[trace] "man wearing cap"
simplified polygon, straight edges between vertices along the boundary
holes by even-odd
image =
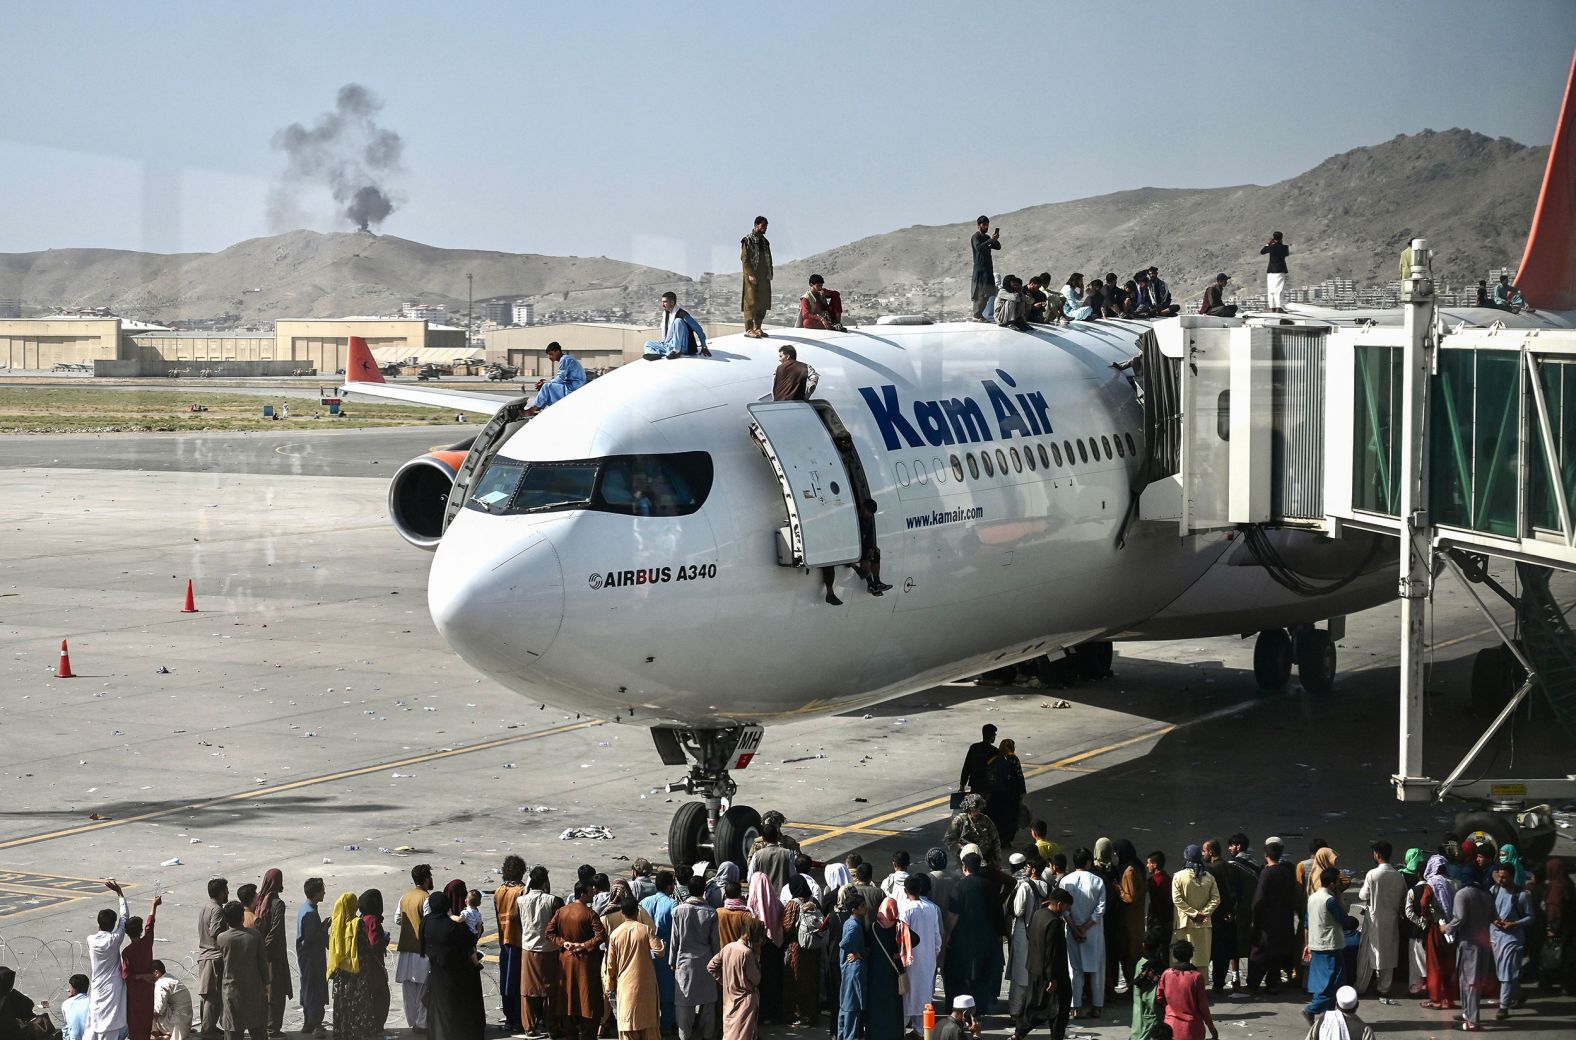
[[[1223,292],[1231,277],[1225,273],[1219,273],[1213,282],[1205,288],[1198,313],[1202,315],[1221,317],[1236,317],[1237,305],[1225,305],[1223,299]]]
[[[973,997],[965,994],[955,997],[952,1003],[952,1013],[946,1018],[939,1020],[931,1040],[969,1040],[980,1036],[981,1029],[975,1013],[975,1002]]]
[[[990,222],[988,216],[980,215],[976,222],[977,229],[971,240],[972,267],[971,296],[973,306],[972,321],[986,322],[985,308],[995,295],[998,287],[994,276],[992,251],[1000,250],[999,228],[987,234]]]
[[[780,811],[771,808],[762,814],[762,826],[775,826],[778,830],[778,838],[777,843],[797,856],[801,850],[800,843],[782,829],[786,822],[786,816]],[[764,833],[758,833],[751,845],[749,852],[750,857],[767,846],[767,842]]]
[[[1374,1040],[1374,1031],[1355,1013],[1359,1003],[1358,993],[1354,987],[1345,984],[1336,993],[1336,1007],[1314,1016],[1312,1029],[1309,1035],[1317,1040],[1323,1040],[1327,1037],[1344,1037],[1348,1040]]]
[[[1009,867],[1014,877],[1010,908],[1010,931],[1008,943],[1009,1013],[1016,1019],[1021,1019],[1026,1000],[1030,998],[1029,945],[1029,930],[1032,919],[1049,893],[1049,886],[1040,879],[1040,863],[1029,860],[1023,853],[1013,853],[1009,859]]]
[[[1023,1006],[1015,1011],[1014,1040],[1023,1040],[1037,1023],[1048,1023],[1053,1040],[1062,1040],[1067,1030],[1072,998],[1065,915],[1072,902],[1072,895],[1063,888],[1054,889],[1032,917],[1027,935],[1027,960],[1028,984]]]

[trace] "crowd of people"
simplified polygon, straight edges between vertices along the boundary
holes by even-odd
[[[586,865],[556,894],[547,869],[510,854],[492,896],[504,1032],[533,1039],[752,1040],[768,1022],[825,1029],[840,1040],[911,1040],[922,1033],[927,1004],[941,1010],[937,1037],[959,1038],[1000,1014],[1018,1040],[1043,1024],[1059,1039],[1072,1019],[1099,1019],[1116,999],[1131,1004],[1132,1039],[1217,1036],[1210,1003],[1230,990],[1267,998],[1292,985],[1305,994],[1310,1037],[1372,1035],[1356,1011],[1363,993],[1393,1005],[1403,990],[1471,1031],[1486,1001],[1503,1020],[1521,1005],[1523,977],[1576,993],[1576,900],[1562,860],[1524,865],[1514,847],[1446,837],[1434,854],[1413,848],[1394,866],[1389,842],[1374,840],[1367,871],[1343,870],[1339,853],[1318,839],[1297,864],[1277,837],[1266,838],[1256,856],[1243,833],[1191,843],[1173,875],[1161,850],[1140,858],[1131,840],[1103,838],[1065,854],[1037,820],[1026,843],[1005,839],[987,810],[991,786],[1014,773],[974,747],[964,771],[965,792],[943,842],[916,865],[907,851],[895,852],[883,879],[859,854],[816,865],[769,812],[743,869],[731,862],[660,869],[639,858],[618,878]],[[198,923],[195,995],[152,956],[158,898],[145,920],[131,916],[119,884],[107,882],[120,907],[102,910],[88,943],[89,973],[71,976],[62,1010],[66,1040],[279,1040],[289,999],[300,1003],[303,1035],[340,1040],[380,1040],[389,1024],[392,986],[400,986],[405,1025],[434,1040],[482,1040],[489,1028],[482,983],[483,893],[456,879],[437,889],[430,865],[417,864],[388,921],[382,892],[340,893],[328,907],[322,878],[306,879],[292,945],[279,869],[231,893],[226,879],[212,879]],[[0,967],[0,1039],[33,1040],[34,1005]]]

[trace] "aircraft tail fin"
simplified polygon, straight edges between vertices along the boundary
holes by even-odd
[[[346,379],[350,382],[366,382],[381,383],[385,382],[381,368],[373,357],[364,337],[350,336],[348,343],[348,354],[346,368]]]
[[[1573,61],[1535,213],[1515,282],[1529,302],[1540,309],[1559,310],[1576,310],[1576,56]]]

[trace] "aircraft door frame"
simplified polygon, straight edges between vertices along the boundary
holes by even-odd
[[[838,446],[833,431],[846,432],[829,403],[817,401],[771,401],[747,405],[751,417],[750,434],[773,467],[787,508],[788,523],[778,563],[787,566],[808,568],[851,564],[863,557],[857,505],[868,492],[856,450],[846,451]]]

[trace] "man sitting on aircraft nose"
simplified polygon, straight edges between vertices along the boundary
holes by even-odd
[[[1014,328],[1020,331],[1029,331],[1022,280],[1014,275],[1009,275],[1004,278],[1000,289],[996,297],[994,313],[996,323],[1001,326]]]
[[[586,384],[587,378],[584,368],[574,356],[566,353],[556,340],[547,345],[546,354],[556,367],[555,376],[550,380],[541,380],[536,384],[538,392],[531,406],[524,413],[527,417],[532,416]]]
[[[846,331],[841,321],[843,307],[840,295],[836,290],[826,289],[822,274],[812,274],[809,278],[809,287],[801,297],[798,327],[823,330]]]
[[[644,360],[673,359],[688,355],[711,356],[704,330],[698,321],[684,309],[678,306],[676,294],[670,291],[661,294],[660,303],[663,314],[662,327],[663,339],[646,341],[643,354]]]

